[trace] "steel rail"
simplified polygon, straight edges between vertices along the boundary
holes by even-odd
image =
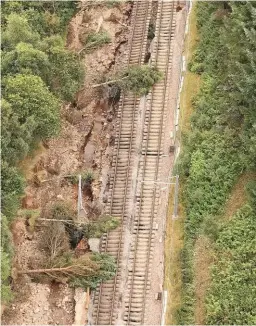
[[[161,110],[162,114],[161,115],[160,131],[158,137],[158,150],[154,180],[157,180],[159,165],[161,148],[162,134],[162,128],[164,116],[165,102],[166,88],[168,81],[169,59],[171,38],[172,34],[172,29],[174,6],[174,1],[172,4],[172,19],[170,19],[169,29],[170,29],[169,37],[168,42],[168,49],[166,62],[165,75],[164,87],[163,102]],[[147,288],[150,259],[152,236],[156,195],[156,191],[154,187],[151,209],[150,228],[148,241],[149,242],[147,248],[148,248],[146,262],[146,272],[142,297],[145,299],[142,301],[141,322],[139,323],[143,324],[144,320],[145,306],[145,300]],[[143,199],[144,188],[142,185],[141,190],[139,206],[139,214],[137,222],[136,235],[134,254],[133,262],[132,275],[130,294],[129,296],[128,313],[126,320],[128,324],[132,322],[131,317],[132,302],[134,286],[134,279],[137,260],[137,251],[139,236],[139,232],[141,216],[142,203]],[[147,154],[149,144],[150,128],[152,109],[154,98],[154,92],[155,88],[154,86],[151,96],[149,118],[146,135],[146,149],[144,153],[143,167],[142,171],[142,178],[144,178],[146,171],[146,167],[148,159]],[[164,13],[163,9],[164,5],[164,0],[161,0],[160,6],[160,16],[158,28],[158,32],[156,48],[156,65],[157,67],[158,58],[159,46],[161,30],[161,24],[163,17]]]
[[[129,177],[129,172],[131,157],[133,137],[133,133],[135,124],[135,120],[136,108],[137,97],[134,96],[133,100],[132,111],[132,119],[130,133],[130,139],[128,155],[128,165],[126,170],[125,185],[125,192],[122,206],[120,214],[122,219],[120,230],[119,241],[117,257],[117,265],[118,263],[117,272],[114,281],[114,285],[111,300],[111,306],[109,323],[111,324],[113,319],[114,308],[118,274],[119,270],[119,263],[121,251],[122,241],[122,231],[124,220],[124,213],[127,196],[127,188]],[[146,25],[147,27],[148,12],[150,7],[151,1],[146,1],[146,13],[144,21],[143,20],[142,38],[139,51],[137,49],[138,55],[137,62],[135,62],[134,58],[131,60],[132,47],[134,38],[138,37],[138,34],[135,35],[136,29],[136,20],[139,10],[139,0],[136,0],[136,6],[135,13],[133,17],[133,26],[131,39],[128,54],[128,67],[132,60],[132,63],[140,64],[142,59],[145,34],[147,30]],[[114,198],[115,186],[117,175],[118,160],[119,156],[120,146],[121,132],[122,134],[123,115],[125,102],[125,96],[126,95],[122,94],[122,99],[121,110],[119,106],[119,111],[121,111],[118,140],[117,145],[117,151],[114,166],[114,175],[112,193],[110,205],[110,214],[112,214],[113,202]],[[96,324],[98,324],[99,320],[100,307],[102,291],[102,283],[99,288],[98,303],[97,307],[96,320]],[[106,252],[108,247],[109,233],[106,237],[104,246]]]

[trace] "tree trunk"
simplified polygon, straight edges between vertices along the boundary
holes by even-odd
[[[100,87],[101,86],[110,84],[118,82],[123,80],[129,78],[129,76],[125,76],[127,77],[124,77],[120,79],[108,81],[103,83],[97,84],[92,85],[92,88]]]
[[[20,274],[29,274],[44,273],[61,272],[69,270],[73,267],[72,266],[68,266],[66,267],[54,268],[42,269],[26,270],[17,272]]]

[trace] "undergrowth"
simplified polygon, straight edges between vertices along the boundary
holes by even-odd
[[[182,303],[177,312],[177,324],[195,324],[195,279],[194,258],[195,242],[201,234],[205,234],[211,242],[216,255],[208,291],[205,300],[206,311],[205,324],[255,324],[254,310],[255,282],[256,278],[252,268],[255,264],[255,245],[253,239],[255,235],[255,220],[254,201],[238,211],[230,221],[223,219],[225,204],[233,186],[244,171],[255,171],[256,166],[255,125],[256,120],[255,111],[255,58],[253,54],[256,48],[254,33],[256,5],[252,2],[200,2],[196,4],[197,20],[200,39],[189,66],[190,70],[201,75],[202,83],[199,93],[194,100],[194,111],[191,118],[191,129],[182,136],[183,149],[179,164],[181,179],[184,186],[183,198],[186,211],[184,246],[182,253]],[[255,193],[255,187],[251,186],[251,193]]]
[[[111,42],[111,38],[107,31],[103,31],[102,32],[96,33],[90,33],[90,34],[86,36],[84,43],[85,43],[85,51],[89,52],[101,47],[105,44],[107,44]]]

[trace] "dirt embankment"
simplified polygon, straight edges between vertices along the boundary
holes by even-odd
[[[111,155],[115,132],[115,103],[110,101],[106,95],[92,89],[90,85],[101,80],[106,74],[110,74],[121,67],[128,40],[131,8],[131,3],[120,3],[118,7],[109,8],[102,4],[90,6],[84,0],[79,11],[70,23],[67,39],[67,47],[72,50],[78,52],[86,70],[84,84],[73,102],[62,107],[61,111],[62,127],[58,137],[44,143],[33,158],[26,159],[22,164],[27,180],[26,194],[22,203],[22,209],[12,227],[15,251],[13,278],[13,288],[16,293],[16,297],[12,304],[5,310],[2,319],[3,324],[30,324],[34,325],[53,324],[71,325],[75,319],[79,320],[75,314],[74,290],[63,284],[49,284],[38,283],[26,276],[16,278],[16,269],[35,268],[44,261],[46,254],[41,244],[44,230],[44,225],[34,221],[32,228],[27,226],[28,222],[24,216],[24,210],[37,210],[42,218],[45,212],[55,202],[69,203],[75,210],[77,203],[77,186],[67,182],[65,176],[72,175],[89,170],[93,172],[95,179],[92,185],[92,195],[83,194],[83,205],[87,214],[95,203],[104,210],[104,202],[107,195],[105,191],[108,181],[108,173],[111,163]],[[88,53],[84,48],[87,34],[107,31],[112,41]],[[90,217],[85,215],[85,219]]]

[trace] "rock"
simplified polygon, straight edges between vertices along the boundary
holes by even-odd
[[[22,208],[24,208],[29,209],[34,208],[33,197],[31,194],[26,194],[26,195],[22,200]]]
[[[57,194],[57,199],[60,200],[64,201],[64,197],[63,196],[59,194],[58,196]]]
[[[37,313],[41,310],[39,308],[35,308],[33,311],[35,312],[33,313]]]
[[[50,163],[46,168],[49,173],[53,175],[59,175],[61,169],[61,165],[59,161],[58,160],[57,158],[56,160]]]
[[[38,172],[34,175],[33,180],[34,184],[38,186],[40,186],[40,185],[42,182],[43,181],[46,179],[47,179],[48,174],[46,170],[43,170]],[[30,208],[34,208],[36,207],[32,207]]]
[[[104,19],[105,21],[109,21],[115,23],[116,23],[122,19],[121,15],[119,15],[110,11],[107,11],[104,15]]]
[[[128,2],[127,6],[125,6],[127,7],[123,9],[122,13],[125,15],[130,15],[132,10],[132,4]]]
[[[82,21],[83,24],[89,23],[90,19],[91,21],[91,16],[89,15],[87,11],[84,11]]]
[[[26,238],[27,234],[25,222],[24,220],[19,218],[20,219],[16,219],[12,225],[12,231],[14,243],[17,245],[21,244]],[[15,306],[16,305],[12,306],[15,307]],[[14,308],[13,308],[11,309],[16,309]]]
[[[108,115],[107,117],[107,121],[110,122],[114,121],[113,120],[113,116],[112,115]]]
[[[117,37],[121,35],[123,31],[121,30],[123,29],[120,29],[115,32],[115,37]]]
[[[101,15],[100,18],[98,20],[98,25],[96,31],[96,33],[99,33],[100,30],[103,22],[103,18]]]
[[[27,233],[26,238],[26,239],[30,241],[33,240],[34,236],[34,234],[31,234]]]
[[[99,251],[100,245],[100,239],[98,238],[90,238],[89,240],[88,238],[88,243],[90,247],[90,251],[91,250],[94,252],[99,252],[100,250]]]

